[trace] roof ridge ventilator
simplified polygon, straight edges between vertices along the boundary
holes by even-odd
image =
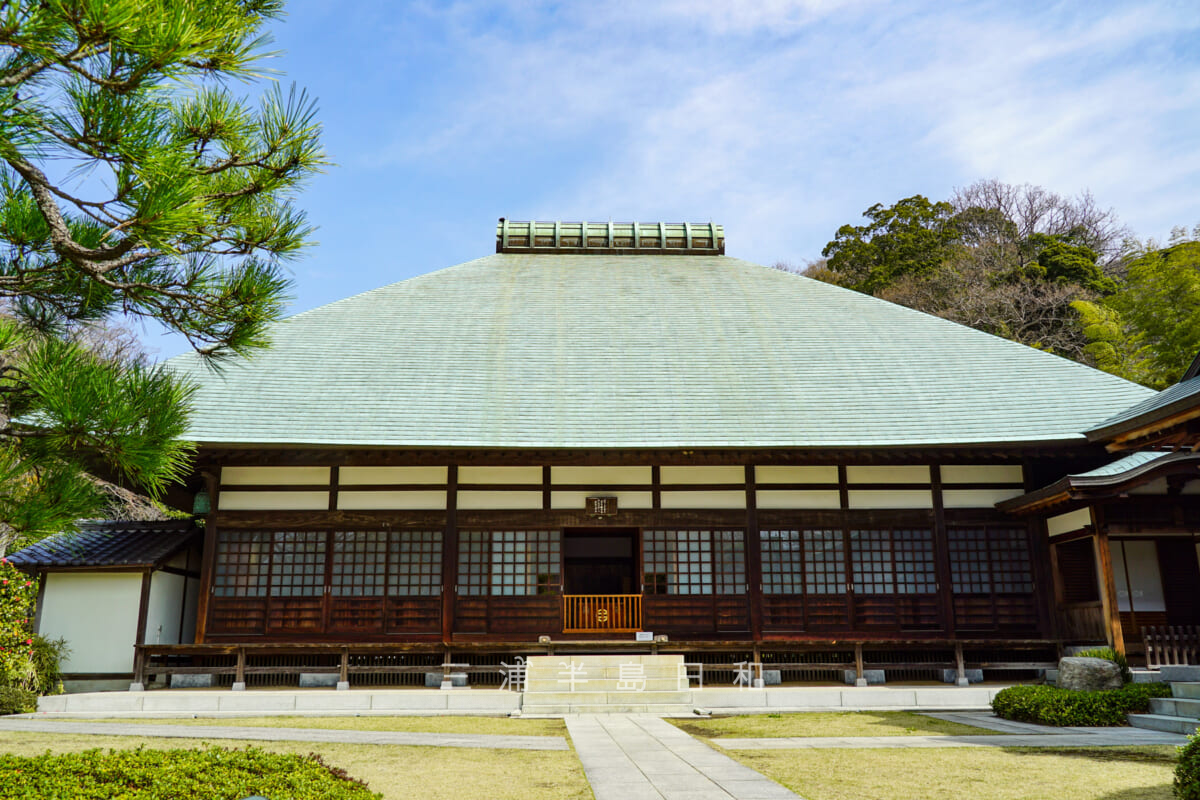
[[[725,240],[723,227],[714,223],[667,223],[527,221],[512,221],[501,217],[497,225],[496,253],[630,255],[640,254],[679,255],[725,255]]]

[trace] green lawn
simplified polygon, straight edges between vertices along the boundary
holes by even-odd
[[[577,758],[573,751],[536,751],[278,742],[245,742],[229,740],[217,744],[230,748],[249,745],[276,752],[306,754],[314,751],[331,764],[346,770],[351,776],[366,781],[373,790],[382,793],[387,800],[470,800],[477,797],[492,800],[591,800],[593,796]],[[145,747],[158,749],[197,748],[207,744],[203,739],[166,739],[58,734],[0,732],[0,751],[23,755],[36,755],[48,751],[59,753],[102,747],[108,749]]]
[[[814,749],[783,751],[726,751],[736,760],[775,779],[808,800],[1172,800],[1172,781],[1177,749],[1168,746],[1116,748],[1078,748]]]
[[[413,732],[423,733],[524,735],[533,736],[566,736],[566,726],[561,720],[547,719],[514,719],[494,717],[427,716],[421,717],[389,716],[334,717],[271,716],[267,717],[206,718],[120,718],[93,720],[108,723],[157,724],[180,725],[291,728],[310,728],[344,730]]]
[[[911,712],[817,712],[782,714],[748,715],[691,720],[669,720],[687,733],[703,738],[732,737],[754,738],[809,737],[899,736],[910,735],[989,735],[997,732],[938,719]]]

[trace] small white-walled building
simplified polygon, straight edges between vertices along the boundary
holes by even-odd
[[[201,558],[201,530],[190,520],[156,522],[105,522],[84,524],[78,533],[55,535],[9,556],[10,560],[21,569],[39,576],[40,584],[35,623],[37,633],[51,639],[66,639],[70,651],[63,665],[66,690],[127,689],[133,676],[135,644],[182,644],[194,641]]]

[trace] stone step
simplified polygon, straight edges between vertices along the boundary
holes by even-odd
[[[689,687],[686,681],[673,680],[669,681],[624,681],[617,679],[588,679],[574,682],[574,691],[587,691],[591,692],[602,691],[612,692],[629,691],[687,691]],[[547,681],[527,681],[525,685],[525,691],[534,693],[547,692],[563,692],[572,690],[572,686],[569,682]]]
[[[546,692],[536,693],[526,692],[523,699],[523,704],[588,704],[592,705],[609,703],[622,704],[654,704],[661,703],[678,704],[689,703],[691,699],[691,692],[668,692],[603,692],[577,691],[575,692]]]
[[[1173,697],[1188,699],[1200,699],[1200,682],[1171,682]]]
[[[1181,698],[1173,697],[1171,698],[1151,698],[1150,703],[1150,709],[1151,713],[1190,719],[1200,724],[1200,699]]]
[[[1182,665],[1180,666],[1160,666],[1159,671],[1165,681],[1172,682],[1200,682],[1200,665]]]
[[[1189,720],[1183,718],[1158,714],[1128,714],[1127,718],[1131,726],[1144,729],[1188,735],[1196,732],[1200,725],[1200,721],[1193,719]]]
[[[556,716],[571,714],[602,714],[607,713],[669,715],[690,715],[694,713],[692,704],[630,704],[620,705],[610,704],[598,705],[576,704],[548,704],[522,707],[521,717]]]

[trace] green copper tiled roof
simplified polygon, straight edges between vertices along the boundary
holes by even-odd
[[[189,436],[203,443],[241,443],[560,448],[875,446],[1084,440],[1082,432],[1152,394],[1142,387],[1066,360],[848,290],[724,256],[496,255],[367,292],[287,319],[275,328],[273,348],[217,374],[206,371],[191,354],[171,360],[172,367],[201,383]]]

